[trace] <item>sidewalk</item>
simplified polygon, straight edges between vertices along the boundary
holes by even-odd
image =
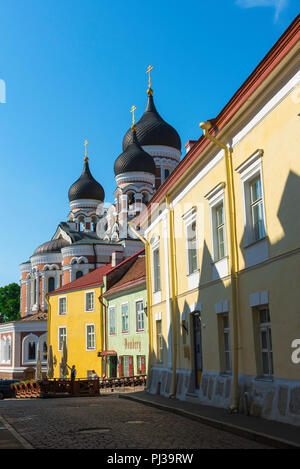
[[[157,395],[148,394],[150,393],[144,391],[128,394],[119,394],[119,398],[132,400],[147,405],[151,406],[189,418],[210,426],[277,448],[287,449],[288,448],[300,449],[300,428],[292,425],[241,414],[231,414],[225,409],[210,406],[206,406],[196,403],[187,402],[176,399],[170,399]]]
[[[0,415],[0,450],[9,449],[9,450],[14,449],[33,449],[33,447],[13,429],[9,423]]]

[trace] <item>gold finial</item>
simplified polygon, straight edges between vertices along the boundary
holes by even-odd
[[[134,111],[136,110],[136,106],[133,105],[130,112],[132,113],[132,125],[131,129],[134,130],[136,129],[135,122],[135,116]]]
[[[86,139],[84,144],[85,148],[85,156],[84,161],[87,162],[88,162],[87,151],[87,146],[88,142]]]
[[[147,93],[152,95],[153,93],[152,89],[151,88],[152,83],[151,80],[151,71],[153,70],[153,66],[151,65],[149,65],[147,69],[146,73],[149,74],[149,80]]]

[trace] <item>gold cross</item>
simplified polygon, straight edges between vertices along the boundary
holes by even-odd
[[[88,161],[87,154],[87,146],[88,142],[86,139],[84,144],[85,148],[85,159],[83,160]]]
[[[135,124],[135,118],[134,111],[136,110],[136,106],[133,105],[130,112],[132,112],[133,116],[132,117],[132,123],[134,127]]]
[[[149,74],[149,82],[148,87],[151,88],[151,83],[152,85],[151,78],[151,71],[153,70],[153,66],[149,65],[147,70],[146,73]]]

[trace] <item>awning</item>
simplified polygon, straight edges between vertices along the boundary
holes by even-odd
[[[113,355],[117,355],[117,352],[113,350],[109,351],[104,351],[100,352],[99,356],[106,356]]]

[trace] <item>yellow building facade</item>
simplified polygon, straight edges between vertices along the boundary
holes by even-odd
[[[100,378],[103,374],[103,363],[100,354],[103,350],[104,338],[104,326],[103,303],[98,300],[102,296],[103,290],[103,277],[111,268],[111,264],[103,266],[84,276],[58,289],[47,295],[48,307],[48,346],[52,345],[54,361],[54,378],[61,378],[60,364],[62,359],[63,341],[66,341],[67,349],[67,362],[70,367],[75,365],[77,372],[76,378],[80,378],[85,379],[91,375],[94,369]]]
[[[220,407],[300,425],[300,366],[296,346],[300,344],[300,228],[298,204],[300,197],[300,125],[299,18],[297,18],[216,118],[201,125],[204,135],[197,141],[189,142],[187,155],[153,197],[140,223],[140,232],[146,245],[148,276],[148,302],[150,337],[150,392]]]

